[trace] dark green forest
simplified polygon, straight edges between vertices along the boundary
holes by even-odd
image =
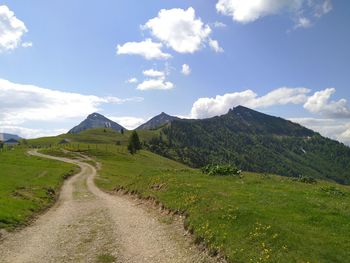
[[[342,184],[350,184],[350,148],[339,142],[323,137],[319,134],[298,124],[280,118],[267,115],[244,107],[239,106],[229,111],[226,115],[200,120],[175,120],[161,129],[160,136],[155,137],[146,143],[146,147],[151,151],[195,167],[202,167],[208,164],[232,164],[243,170],[257,172],[263,172],[295,177],[306,176],[322,179],[330,179]]]

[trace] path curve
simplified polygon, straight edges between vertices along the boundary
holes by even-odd
[[[54,206],[41,216],[30,226],[20,231],[8,235],[0,244],[0,263],[83,262],[99,262],[99,257],[105,257],[105,261],[100,262],[143,263],[172,262],[176,263],[205,262],[216,262],[204,253],[198,251],[195,246],[188,244],[183,237],[183,233],[170,226],[160,222],[157,217],[129,198],[118,196],[113,196],[99,190],[94,183],[94,177],[98,174],[93,166],[78,160],[49,156],[30,150],[31,155],[75,164],[81,167],[81,172],[64,182],[58,201]]]

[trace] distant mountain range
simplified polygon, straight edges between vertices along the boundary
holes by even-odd
[[[224,115],[202,120],[174,120],[163,128],[161,132],[162,136],[154,137],[148,144],[148,149],[156,153],[187,164],[194,167],[200,167],[212,163],[233,163],[243,170],[272,173],[289,176],[309,176],[317,178],[330,179],[345,184],[350,184],[350,148],[339,142],[326,138],[315,132],[300,125],[284,119],[267,115],[238,105]]]
[[[117,131],[121,131],[122,129],[127,130],[123,126],[113,121],[98,113],[92,113],[83,121],[78,125],[71,129],[68,133],[72,134],[76,134],[81,132],[85,130],[97,128],[111,128]],[[169,123],[174,120],[180,120],[180,118],[171,116],[163,112],[162,113],[154,117],[148,121],[135,129],[138,130],[150,130],[160,128],[160,127]]]
[[[138,130],[147,130],[156,129],[174,120],[179,120],[179,118],[177,117],[171,116],[163,112],[162,113],[154,117],[148,121],[137,128],[135,129]]]
[[[75,134],[80,133],[80,132],[88,129],[99,128],[110,128],[117,131],[126,130],[124,127],[113,121],[98,113],[92,113],[83,121],[78,125],[71,129],[68,133]]]
[[[23,139],[17,135],[5,133],[0,133],[0,141],[6,141],[10,139],[13,139],[18,140]]]

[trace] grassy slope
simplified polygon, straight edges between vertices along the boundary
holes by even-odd
[[[55,199],[55,194],[51,194],[52,190],[57,191],[62,183],[65,176],[69,175],[76,169],[71,165],[49,160],[39,158],[28,155],[25,149],[17,148],[12,151],[0,152],[0,228],[12,229],[17,226],[26,222],[31,216],[52,204]]]
[[[58,144],[62,139],[67,139],[76,144],[81,143],[90,144],[91,147],[95,146],[95,144],[110,144],[114,145],[118,142],[123,145],[125,145],[132,131],[126,131],[122,134],[111,129],[91,129],[82,132],[78,134],[63,134],[58,136],[52,137],[47,137],[29,140],[29,144],[37,146],[46,146]],[[143,130],[137,132],[142,140],[148,140],[155,136],[159,136],[159,131],[153,131]]]
[[[197,240],[206,242],[208,246],[214,250],[220,250],[233,262],[350,262],[349,250],[350,246],[348,235],[350,228],[350,191],[348,187],[338,185],[326,182],[322,182],[312,185],[296,182],[284,177],[245,173],[243,179],[212,177],[202,175],[199,171],[188,168],[183,165],[143,150],[135,156],[130,155],[120,147],[114,146],[106,150],[89,149],[89,154],[96,157],[104,165],[97,180],[98,186],[106,190],[111,190],[122,187],[131,191],[136,191],[144,197],[154,197],[167,207],[173,210],[185,211],[188,215],[186,222],[188,228],[194,232]]]

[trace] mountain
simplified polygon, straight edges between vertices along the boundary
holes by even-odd
[[[23,139],[17,135],[10,134],[4,133],[0,133],[0,141],[6,141],[10,139],[13,139],[18,140]]]
[[[212,163],[232,163],[244,170],[256,172],[264,172],[296,177],[300,175],[333,180],[343,184],[350,184],[350,148],[339,142],[326,138],[315,132],[300,125],[284,119],[267,115],[238,105],[224,115],[201,120],[175,120],[162,129],[161,135],[150,140],[147,146],[151,151],[195,167],[200,167]]]
[[[92,113],[82,122],[78,125],[71,129],[68,133],[75,134],[88,129],[99,128],[111,128],[117,131],[121,131],[122,129],[126,130],[126,129],[117,123],[113,121],[98,113]]]
[[[171,121],[175,120],[179,120],[179,118],[177,117],[171,116],[163,112],[162,113],[154,117],[148,121],[137,128],[137,130],[143,130],[147,129],[147,130],[159,128],[159,127],[171,122]]]

